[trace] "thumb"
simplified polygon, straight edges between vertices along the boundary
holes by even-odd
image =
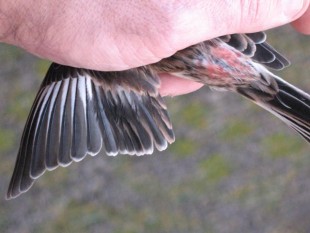
[[[209,1],[202,0],[198,1],[194,1],[194,4],[189,2],[179,9],[177,16],[178,17],[175,28],[176,32],[171,34],[176,36],[170,44],[172,45],[176,45],[178,49],[188,46],[188,43],[194,44],[204,40],[216,37],[221,35],[235,33],[255,32],[268,29],[292,22],[304,14],[310,4],[310,0],[261,0],[225,1],[227,0]],[[183,40],[185,36],[188,40]]]
[[[310,35],[310,5],[308,9],[299,19],[298,19],[291,24],[297,29],[295,30],[297,30],[302,33]]]
[[[226,34],[236,33],[255,32],[268,29],[274,27],[291,22],[303,15],[302,17],[294,22],[293,26],[300,31],[310,34],[310,13],[309,0],[279,1],[281,0],[255,0],[233,1],[217,1],[201,1],[201,5],[194,4],[184,7],[189,11],[179,18],[179,33],[183,33],[183,36],[179,35],[175,38],[175,42],[170,44],[178,44],[180,49],[189,45],[183,42],[195,44],[201,41]],[[170,95],[174,96],[191,92],[201,87],[203,85],[187,80],[181,80],[178,78],[169,76],[165,74],[161,76],[162,81],[162,85],[160,90],[162,95]],[[304,13],[308,7],[308,12]],[[205,21],[205,25],[200,23]],[[184,37],[188,39],[183,41]]]

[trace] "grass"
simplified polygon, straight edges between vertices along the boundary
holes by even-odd
[[[206,107],[203,103],[196,101],[188,104],[184,104],[181,109],[178,113],[179,118],[181,122],[196,129],[199,129],[207,127],[208,123],[207,121],[208,111]]]
[[[37,60],[35,64],[35,68],[38,75],[38,77],[42,77],[42,79],[45,75],[47,71],[49,66],[50,66],[51,62],[46,60],[40,60],[42,59],[38,60]]]
[[[209,158],[199,163],[199,172],[201,175],[202,179],[205,179],[205,182],[219,182],[223,179],[227,177],[231,174],[232,169],[230,164],[222,155],[218,154],[214,154],[210,156],[207,157]]]
[[[170,150],[179,157],[184,157],[191,156],[196,153],[199,147],[198,143],[194,140],[190,138],[179,138],[170,146],[169,150]]]
[[[273,158],[279,158],[299,154],[302,152],[304,143],[303,145],[301,138],[297,137],[290,136],[278,133],[275,133],[265,138],[262,143],[263,149],[267,155]]]
[[[9,151],[13,148],[15,140],[14,141],[15,135],[15,134],[13,130],[9,129],[0,128],[0,154],[5,153]]]
[[[220,136],[223,141],[232,141],[236,140],[239,141],[244,139],[250,135],[254,130],[254,126],[251,125],[249,121],[245,121],[233,118],[232,120],[228,121],[225,127],[224,126]]]

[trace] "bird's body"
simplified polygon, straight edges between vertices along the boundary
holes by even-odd
[[[23,134],[16,164],[6,198],[13,198],[28,190],[36,179],[47,170],[52,170],[59,166],[67,166],[73,161],[81,161],[87,154],[97,155],[103,146],[108,155],[124,154],[137,155],[151,154],[155,148],[163,150],[174,141],[174,136],[171,123],[164,103],[158,91],[160,85],[158,73],[169,73],[179,77],[193,80],[207,85],[214,89],[222,89],[239,93],[277,116],[303,136],[306,140],[310,142],[310,96],[304,92],[284,81],[270,72],[261,64],[274,69],[282,69],[290,63],[269,45],[265,41],[266,37],[262,31],[257,33],[228,35],[203,42],[180,51],[172,56],[154,64],[129,70],[117,72],[104,72],[64,66],[53,63],[50,68],[43,82],[31,111]]]

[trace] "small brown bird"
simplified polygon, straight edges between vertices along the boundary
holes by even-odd
[[[119,72],[105,72],[65,66],[53,63],[49,69],[37,95],[26,124],[23,134],[14,171],[7,194],[8,199],[16,197],[30,188],[36,179],[42,175],[46,170],[52,170],[59,166],[68,166],[73,161],[80,161],[88,154],[95,156],[103,147],[108,155],[126,154],[135,155],[152,154],[155,147],[160,151],[166,149],[168,144],[174,142],[174,135],[165,104],[158,91],[160,84],[158,73],[166,72],[182,78],[189,79],[205,84],[212,88],[237,92],[277,116],[309,142],[310,138],[310,96],[304,92],[271,73],[264,66],[279,70],[289,65],[288,61],[267,43],[265,33],[259,32],[248,34],[236,34],[224,36],[206,41],[177,52],[172,56],[154,64]]]

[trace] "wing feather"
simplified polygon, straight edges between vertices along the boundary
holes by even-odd
[[[32,186],[33,182],[47,170],[52,170],[60,166],[67,166],[74,161],[80,161],[88,154],[93,156],[99,153],[103,145],[108,155],[124,154],[137,155],[151,154],[155,147],[160,150],[166,148],[168,143],[173,142],[174,136],[170,120],[164,103],[158,93],[159,79],[150,69],[143,67],[134,70],[122,72],[101,72],[64,66],[53,63],[50,68],[41,86],[27,121],[21,142],[17,160],[7,195],[8,199],[15,197],[26,191]]]

